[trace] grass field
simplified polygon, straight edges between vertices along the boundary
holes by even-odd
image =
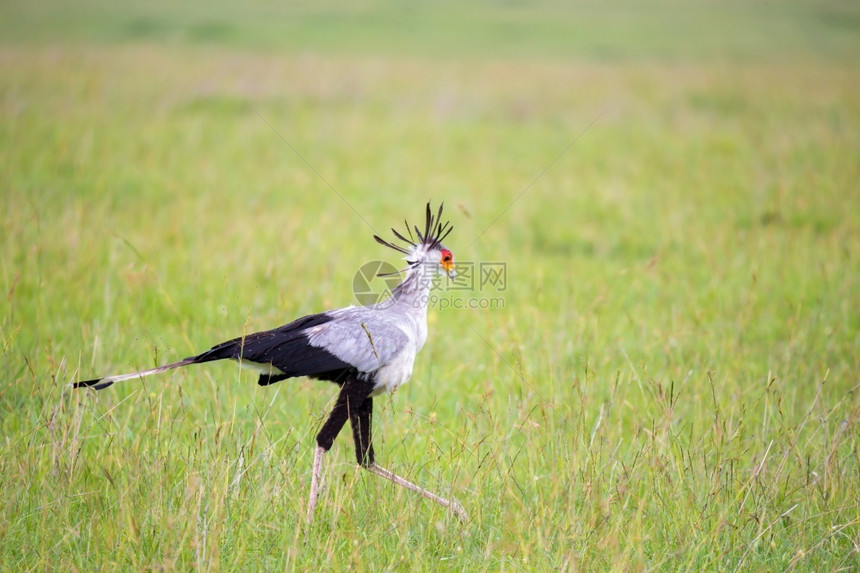
[[[400,5],[364,3],[344,14],[326,6],[136,3],[3,2],[0,13],[0,570],[595,570],[858,570],[860,560],[860,9],[846,2],[632,4],[613,2]],[[365,261],[397,259],[371,239],[406,218],[420,222],[426,200],[443,201],[456,230],[447,243],[462,264],[504,263],[507,283],[439,293],[442,301],[502,300],[488,309],[431,308],[430,337],[409,384],[376,404],[375,445],[380,464],[462,502],[470,516],[465,525],[438,506],[355,468],[349,429],[334,443],[315,523],[303,524],[315,436],[336,395],[332,384],[296,379],[263,389],[232,363],[195,367],[94,393],[66,390],[71,381],[173,361],[245,332],[276,326],[300,315],[353,303],[353,276]]]

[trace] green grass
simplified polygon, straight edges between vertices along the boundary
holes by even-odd
[[[0,44],[0,569],[452,570],[856,570],[860,565],[860,296],[860,39],[855,8],[840,2],[760,6],[658,3],[650,10],[622,2],[579,5],[613,33],[570,34],[586,25],[559,3],[484,8],[365,5],[355,20],[321,8],[286,9],[263,3],[246,12],[224,2],[211,12],[164,5],[82,5],[80,12],[48,3],[3,3]],[[303,524],[315,435],[333,402],[334,386],[298,379],[262,389],[231,363],[195,367],[100,392],[68,392],[69,381],[176,360],[230,337],[352,302],[352,276],[365,261],[397,259],[371,239],[404,219],[420,220],[426,200],[443,201],[456,229],[447,243],[461,262],[506,262],[508,289],[443,294],[460,298],[503,297],[504,309],[430,311],[431,334],[410,383],[376,404],[375,443],[380,464],[463,503],[471,518],[462,525],[444,509],[355,468],[348,429],[329,453],[326,484],[313,526]],[[665,13],[696,23],[670,35]],[[298,37],[280,33],[273,16],[289,17]],[[452,19],[448,38],[436,38],[436,27]],[[209,23],[203,42],[189,32]],[[415,43],[403,34],[403,25],[425,40]]]

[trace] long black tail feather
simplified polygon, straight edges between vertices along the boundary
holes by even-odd
[[[117,382],[133,379],[138,379],[172,369],[200,362],[196,357],[190,357],[175,363],[173,363],[142,371],[127,374],[110,376],[96,379],[81,381],[72,384],[72,388],[77,388],[88,387],[98,391],[106,388]]]
[[[89,387],[95,390],[101,390],[106,388],[114,384],[114,380],[108,380],[104,382],[105,378],[101,378],[97,379],[83,381],[80,381],[72,384],[72,388],[78,388]]]

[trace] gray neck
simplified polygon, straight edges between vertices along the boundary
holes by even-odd
[[[423,263],[410,267],[403,281],[393,289],[392,296],[397,306],[408,306],[416,310],[426,309],[432,284],[432,274],[428,268],[422,268]]]

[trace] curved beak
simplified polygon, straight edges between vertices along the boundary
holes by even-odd
[[[452,261],[441,261],[441,265],[443,269],[446,273],[449,278],[453,280],[456,276],[456,272],[454,269],[454,265]]]

